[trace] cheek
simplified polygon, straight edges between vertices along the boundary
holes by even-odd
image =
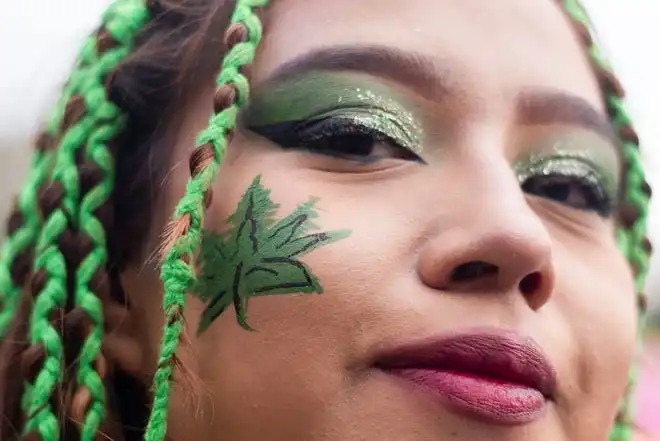
[[[317,197],[317,216],[313,221],[321,232],[350,230],[350,237],[320,247],[300,257],[322,286],[323,294],[287,293],[248,299],[247,321],[257,332],[248,332],[237,326],[234,308],[229,308],[198,338],[194,339],[195,368],[204,383],[212,385],[216,415],[227,415],[217,418],[217,423],[226,425],[224,430],[247,430],[244,426],[232,428],[236,421],[253,420],[255,427],[271,427],[276,420],[294,415],[311,424],[315,417],[334,403],[346,402],[350,390],[346,386],[347,365],[364,362],[366,338],[380,340],[369,329],[381,329],[381,334],[395,332],[383,326],[385,316],[391,317],[393,312],[409,309],[407,297],[385,280],[410,279],[420,223],[410,215],[405,200],[396,203],[384,196],[387,190],[381,185],[355,191],[347,184],[345,192],[334,190],[327,195],[327,187],[318,183],[318,178],[306,180],[304,175],[292,176],[290,166],[284,175],[262,163],[260,169],[248,170],[238,167],[226,170],[216,187],[214,204],[208,211],[206,228],[216,230],[224,229],[224,221],[236,208],[249,183],[261,172],[263,185],[271,190],[270,197],[278,207],[274,219],[282,219],[311,197]],[[190,297],[186,313],[188,326],[194,332],[205,305],[198,298]],[[257,412],[240,397],[265,397]],[[303,432],[290,434],[292,439],[304,438],[304,424],[291,425]],[[364,200],[379,201],[367,206]],[[370,190],[379,194],[365,196]],[[299,183],[300,187],[290,185],[291,181]],[[292,403],[283,408],[282,402]]]
[[[384,196],[388,192],[382,185],[356,191],[347,186],[345,192],[335,189],[327,195],[327,187],[313,180],[306,182],[304,176],[281,176],[277,173],[270,172],[262,174],[262,181],[271,191],[270,197],[278,206],[274,219],[282,219],[311,197],[318,198],[314,223],[318,228],[307,233],[349,230],[349,237],[319,247],[299,258],[322,286],[322,293],[300,294],[294,293],[252,298],[249,302],[248,318],[250,326],[262,331],[255,334],[238,330],[233,309],[225,312],[206,333],[225,332],[227,327],[237,329],[236,339],[258,339],[261,352],[271,350],[265,345],[273,344],[274,359],[288,360],[305,357],[303,346],[320,357],[353,358],[354,347],[361,346],[358,341],[368,323],[379,322],[379,311],[405,309],[406,296],[391,288],[392,281],[404,279],[410,281],[420,236],[420,220],[415,218],[405,206],[406,200],[398,202]],[[223,194],[226,202],[210,208],[207,228],[217,230],[223,228],[223,222],[236,207],[244,189],[259,172],[255,169],[254,174],[242,173],[240,178],[230,171],[223,177],[222,182],[232,182],[231,187],[221,188],[215,194]],[[195,323],[203,304],[193,297],[189,311],[191,326]],[[286,180],[293,180],[300,183],[300,192]],[[285,347],[289,345],[300,354],[288,353]],[[250,354],[250,347],[241,348],[244,354]],[[328,353],[322,349],[329,345],[333,347]],[[373,202],[366,206],[365,199]],[[400,294],[389,296],[393,291]],[[366,194],[372,191],[379,194]]]
[[[578,390],[585,395],[580,399],[591,400],[600,407],[607,406],[613,409],[626,388],[630,366],[634,356],[637,318],[634,287],[628,264],[612,244],[608,249],[592,247],[591,251],[573,250],[570,256],[564,255],[558,257],[558,296],[557,301],[573,335],[575,347]]]

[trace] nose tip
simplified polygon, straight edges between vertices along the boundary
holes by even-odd
[[[551,261],[551,241],[545,229],[531,228],[525,229],[493,228],[492,224],[488,229],[466,228],[439,236],[431,241],[423,250],[419,262],[419,276],[425,284],[435,289],[446,291],[468,293],[505,293],[516,292],[523,296],[530,307],[535,310],[544,305],[549,299],[554,288],[554,273]]]

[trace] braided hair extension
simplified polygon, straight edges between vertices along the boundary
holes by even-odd
[[[90,65],[94,63],[93,57],[94,41],[88,40],[83,46],[70,77],[48,122],[46,129],[36,140],[36,153],[25,183],[21,191],[15,208],[9,218],[7,232],[0,257],[0,329],[0,338],[4,336],[16,312],[19,303],[21,290],[31,270],[32,252],[40,228],[43,224],[39,208],[38,191],[46,180],[53,164],[56,149],[63,127],[66,127],[71,116],[71,107],[67,113],[67,105],[72,97],[76,86],[87,76]]]
[[[590,31],[590,22],[585,10],[577,0],[563,0],[563,7],[577,31],[580,38],[587,51],[590,62],[598,80],[612,124],[620,140],[626,171],[625,193],[621,202],[619,229],[619,246],[633,269],[638,301],[638,336],[640,348],[643,328],[643,319],[646,308],[646,297],[643,290],[651,252],[651,245],[646,235],[646,224],[648,212],[648,203],[651,196],[651,190],[645,179],[639,151],[639,140],[624,105],[624,90],[612,72],[611,67],[598,48]],[[630,374],[628,388],[616,419],[615,426],[610,436],[610,441],[627,441],[631,439],[633,425],[632,421],[631,394],[636,382],[636,370],[634,366]]]
[[[171,19],[164,29],[176,29],[176,7],[168,7],[169,0],[116,0],[105,14],[101,31],[87,41],[46,132],[39,142],[36,159],[18,202],[18,209],[9,220],[9,234],[0,262],[0,336],[5,336],[10,320],[19,317],[19,294],[30,273],[30,248],[36,248],[31,286],[35,294],[30,327],[30,347],[22,358],[43,363],[34,383],[26,383],[23,402],[27,418],[24,433],[45,441],[57,441],[63,433],[49,403],[55,388],[62,381],[67,342],[52,324],[53,313],[64,310],[80,329],[83,342],[75,348],[79,358],[72,416],[81,424],[81,437],[87,441],[93,441],[106,412],[103,359],[100,349],[103,333],[102,297],[109,295],[106,270],[114,254],[122,254],[107,243],[106,235],[114,233],[106,212],[113,187],[116,177],[113,163],[132,153],[114,156],[108,146],[119,135],[132,131],[123,127],[137,124],[136,132],[155,127],[155,122],[138,121],[150,112],[140,112],[140,97],[113,92],[117,68],[134,48],[149,38],[144,28]],[[145,434],[148,441],[161,441],[166,437],[168,402],[173,373],[179,365],[176,353],[183,331],[185,296],[196,276],[190,259],[198,247],[205,209],[212,203],[211,187],[234,129],[238,110],[248,99],[249,83],[242,70],[252,62],[263,28],[253,9],[266,7],[269,0],[236,0],[231,21],[225,35],[226,52],[217,80],[214,102],[215,112],[190,159],[191,178],[170,222],[163,241],[161,277],[164,287],[163,307],[166,319],[160,358],[154,378],[153,406]],[[576,0],[559,1],[580,35],[600,84],[612,122],[619,135],[628,172],[625,195],[620,212],[619,247],[633,266],[639,297],[640,322],[646,304],[641,291],[651,249],[644,233],[650,189],[645,182],[638,149],[639,142],[623,107],[623,92],[590,35],[587,16]],[[630,441],[630,407],[625,399],[610,441]],[[174,63],[162,68],[161,77],[152,75],[135,87],[163,79],[168,82],[184,69]],[[168,103],[180,97],[173,94],[143,92],[150,102]],[[179,26],[190,25],[189,16],[182,12]],[[218,18],[202,8],[196,17]],[[43,184],[53,166],[50,186]],[[137,76],[137,69],[125,74],[124,78]],[[61,136],[57,153],[53,149]],[[208,9],[204,0],[197,2]],[[219,69],[205,66],[216,73]],[[117,200],[116,204],[131,204]]]
[[[53,155],[51,134],[44,133],[36,143],[37,152],[34,158],[25,184],[21,191],[15,208],[8,221],[7,236],[3,245],[0,257],[0,318],[0,337],[4,336],[13,318],[16,314],[19,303],[21,290],[29,274],[31,265],[33,246],[41,224],[41,220],[38,209],[38,200],[36,190],[44,182],[49,171]]]
[[[30,285],[39,296],[34,298],[24,286],[31,271],[31,259],[3,258],[10,276],[15,291],[1,297],[2,316],[7,318],[0,342],[0,410],[0,439],[14,439],[19,436],[49,441],[78,439],[77,432],[85,440],[95,439],[108,409],[118,411],[120,420],[132,427],[144,427],[147,417],[147,390],[115,367],[110,384],[104,384],[105,362],[100,350],[104,331],[101,300],[108,296],[119,297],[117,278],[122,267],[140,257],[143,241],[126,239],[145,236],[155,198],[151,185],[168,173],[166,154],[173,146],[170,130],[163,130],[163,121],[173,119],[174,108],[189,98],[180,92],[195,88],[199,78],[213,76],[221,62],[197,56],[200,52],[221,54],[221,42],[206,37],[226,27],[232,3],[196,0],[115,0],[104,15],[101,27],[85,43],[47,127],[46,135],[39,139],[36,163],[41,174],[32,171],[22,193],[29,204],[31,191],[36,214],[29,219],[40,256],[50,252],[53,260],[42,256],[36,264]],[[10,237],[18,234],[22,217],[14,215],[9,220]],[[135,436],[139,430],[126,432],[126,440]],[[150,158],[157,144],[158,158]],[[23,384],[15,378],[21,376],[28,380]],[[22,279],[16,278],[17,269],[21,269]],[[128,392],[133,400],[124,400]],[[30,311],[34,299],[37,305]]]
[[[72,95],[73,89],[70,84],[63,91],[60,101],[51,117],[46,130],[39,136],[36,142],[36,150],[26,182],[21,191],[17,202],[8,222],[7,236],[3,244],[0,260],[0,314],[0,337],[4,336],[15,314],[19,303],[21,290],[30,272],[32,260],[31,256],[38,232],[43,223],[39,210],[38,190],[46,180],[51,169],[55,154],[54,150],[57,145],[57,139],[60,134],[60,128],[66,121],[66,104]],[[85,66],[86,57],[81,56],[78,65],[71,75],[73,79]],[[83,49],[82,55],[86,54]]]
[[[72,115],[72,108],[65,105],[73,95],[73,89],[71,81],[64,89],[59,102],[48,123],[46,129],[37,139],[35,156],[25,184],[20,193],[16,208],[9,218],[7,232],[0,261],[0,318],[0,337],[5,337],[14,319],[19,313],[20,296],[32,270],[32,257],[36,240],[43,225],[43,207],[48,205],[46,201],[48,197],[44,186],[54,163],[58,138],[68,125]],[[84,70],[90,65],[84,49],[71,76],[72,78],[85,76]],[[42,357],[42,347],[37,347],[25,353],[29,365]],[[27,408],[27,394],[23,405]]]
[[[81,170],[80,183],[83,188],[89,188],[80,201],[77,219],[80,237],[83,241],[89,240],[89,246],[79,250],[80,263],[75,274],[74,308],[91,321],[85,331],[86,335],[79,354],[77,382],[80,387],[73,398],[73,417],[82,423],[81,436],[82,441],[93,441],[105,415],[104,360],[101,355],[101,346],[104,334],[103,319],[103,309],[100,299],[109,297],[106,270],[108,256],[104,223],[100,218],[107,217],[107,202],[112,193],[114,181],[113,158],[106,145],[122,130],[124,121],[119,109],[107,100],[103,81],[110,71],[115,66],[131,52],[135,37],[147,20],[147,8],[141,2],[118,4],[106,11],[103,22],[103,29],[96,38],[99,55],[96,75],[90,76],[86,101],[88,109],[91,104],[96,104],[98,115],[95,127],[86,140],[86,161]],[[92,94],[99,94],[99,103],[93,103]],[[100,113],[106,107],[107,115]]]
[[[140,2],[123,1],[114,3],[104,14],[102,29],[92,43],[84,45],[83,57],[94,61],[85,68],[84,75],[73,76],[69,84],[73,93],[66,106],[70,113],[57,153],[50,183],[43,191],[49,204],[43,208],[46,218],[35,247],[34,270],[31,286],[35,300],[29,324],[30,345],[44,347],[42,365],[33,383],[26,385],[23,402],[26,419],[24,434],[38,435],[39,440],[57,440],[60,433],[59,423],[51,408],[51,396],[63,379],[63,362],[65,357],[62,339],[52,322],[52,313],[67,309],[68,292],[72,292],[73,307],[88,319],[79,356],[77,381],[79,388],[74,397],[74,412],[82,425],[81,436],[84,441],[93,441],[105,413],[105,389],[102,379],[104,369],[100,352],[103,333],[102,307],[98,295],[103,286],[107,254],[104,229],[96,213],[111,194],[113,180],[111,158],[105,144],[118,133],[123,122],[119,109],[107,100],[104,82],[111,70],[130,53],[134,37],[146,21],[146,7]],[[84,156],[86,176],[78,173],[78,164]],[[96,280],[93,292],[89,282]]]
[[[248,100],[249,88],[248,79],[240,70],[253,62],[257,46],[262,36],[262,24],[253,9],[267,6],[269,0],[237,0],[230,25],[225,34],[226,53],[217,80],[218,87],[214,99],[215,115],[211,117],[208,128],[198,138],[199,145],[190,157],[190,168],[191,176],[184,196],[176,207],[172,220],[165,231],[161,276],[164,286],[163,309],[165,313],[165,327],[158,367],[154,377],[154,393],[153,406],[145,437],[146,441],[162,441],[166,437],[168,404],[173,372],[178,363],[176,352],[184,327],[183,315],[186,295],[193,285],[195,278],[193,255],[200,245],[204,213],[212,201],[211,186],[215,178],[236,124],[238,109]]]

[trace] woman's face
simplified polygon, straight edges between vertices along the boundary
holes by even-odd
[[[620,161],[610,134],[597,83],[566,18],[551,0],[492,2],[469,0],[278,0],[269,8],[264,39],[251,69],[252,99],[221,168],[207,216],[202,295],[189,297],[185,316],[192,338],[178,350],[184,365],[202,382],[192,393],[181,383],[171,398],[170,431],[173,439],[219,439],[235,441],[457,440],[605,440],[626,385],[635,332],[634,290],[627,264],[617,249],[612,211],[620,181]],[[123,275],[132,304],[125,331],[108,336],[109,356],[135,374],[148,375],[156,364],[162,327],[158,275],[135,271]],[[205,128],[213,100],[211,90],[187,113],[162,215],[169,215],[189,176],[185,162],[197,133]],[[257,331],[246,331],[236,322],[235,296],[247,299],[247,324]],[[316,230],[290,226],[296,215],[315,215]],[[291,234],[279,243],[271,243],[281,227]],[[220,258],[219,242],[232,257]],[[201,318],[206,329],[195,337]]]

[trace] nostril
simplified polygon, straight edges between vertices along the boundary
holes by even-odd
[[[460,282],[479,278],[485,276],[496,275],[500,272],[497,266],[481,261],[474,261],[457,266],[453,271],[451,275],[451,282]]]
[[[541,284],[541,274],[538,272],[534,272],[529,274],[522,279],[519,284],[519,290],[522,294],[527,296],[533,294],[540,288]]]

